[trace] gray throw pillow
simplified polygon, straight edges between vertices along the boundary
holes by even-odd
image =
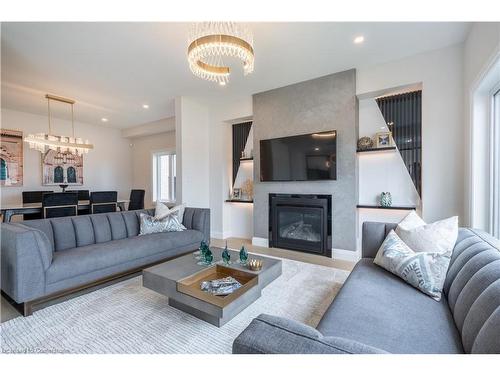
[[[140,231],[139,235],[152,234],[152,233],[169,232],[182,231],[187,229],[179,221],[178,216],[175,214],[168,215],[161,219],[157,219],[153,216],[148,215],[144,213],[140,213]]]

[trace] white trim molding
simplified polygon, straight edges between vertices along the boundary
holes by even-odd
[[[337,249],[333,248],[332,251],[332,256],[334,260],[341,260],[353,262],[357,262],[361,257],[360,252],[358,251],[354,251],[341,249]]]
[[[253,237],[252,238],[252,245],[256,246],[265,247],[269,247],[269,242],[267,238]]]
[[[226,239],[232,237],[231,232],[211,231],[211,238],[220,239]]]

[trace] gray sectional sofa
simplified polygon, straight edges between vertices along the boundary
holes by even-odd
[[[25,315],[31,315],[33,305],[97,284],[140,271],[143,268],[189,252],[199,247],[200,241],[210,241],[210,213],[208,209],[186,208],[183,223],[187,230],[180,232],[159,233],[139,236],[139,215],[142,211],[153,215],[154,210],[140,210],[27,221],[1,224],[1,285],[2,293],[21,306]]]
[[[460,228],[444,287],[444,296],[441,301],[437,302],[373,263],[377,251],[389,231],[395,228],[394,224],[365,222],[363,228],[362,259],[358,262],[316,329],[297,322],[274,316],[260,315],[237,337],[233,344],[233,353],[461,353],[500,353],[500,242],[483,232],[470,229]]]

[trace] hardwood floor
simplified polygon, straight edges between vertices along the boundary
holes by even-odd
[[[252,245],[251,240],[238,238],[228,238],[227,241],[228,247],[232,249],[240,249],[243,244],[248,251],[258,254],[272,256],[294,260],[309,263],[350,271],[351,271],[355,264],[354,262],[333,259],[322,256],[277,248],[271,248]],[[216,239],[212,238],[211,241],[211,246],[224,247],[227,240]]]

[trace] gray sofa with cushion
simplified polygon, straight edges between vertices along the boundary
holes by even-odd
[[[470,229],[460,228],[444,287],[444,295],[441,301],[437,302],[373,263],[373,259],[388,232],[395,228],[394,224],[367,222],[363,223],[362,258],[356,265],[316,329],[287,319],[261,314],[233,342],[233,353],[455,353],[500,353],[500,242],[484,232]]]
[[[23,304],[25,315],[29,315],[33,305],[98,283],[139,271],[144,267],[184,254],[198,248],[201,241],[210,241],[210,213],[208,209],[186,208],[183,223],[187,230],[180,232],[158,233],[139,236],[139,216],[141,212],[153,214],[155,210],[140,210],[27,221],[1,224],[1,290],[12,300],[18,304]]]

